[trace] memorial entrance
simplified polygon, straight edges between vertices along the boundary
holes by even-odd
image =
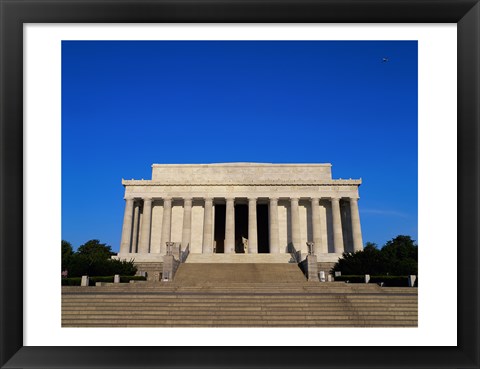
[[[248,232],[248,204],[235,204],[235,253],[239,254],[248,253],[248,244],[250,241],[250,236]],[[258,253],[268,253],[269,249],[268,242],[269,242],[268,231],[268,204],[258,204],[256,207],[257,235]],[[225,233],[225,226],[226,206],[223,204],[215,204],[215,211],[214,236],[214,253],[224,253]]]

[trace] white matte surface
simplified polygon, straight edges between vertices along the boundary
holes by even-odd
[[[136,24],[126,25],[25,24],[25,78],[24,145],[25,149],[24,226],[24,345],[105,345],[155,345],[159,344],[182,345],[263,345],[266,341],[273,345],[340,345],[384,345],[401,346],[432,345],[456,345],[456,323],[457,309],[456,282],[454,278],[438,282],[437,277],[447,264],[451,274],[456,275],[457,217],[456,176],[444,176],[445,165],[455,174],[457,168],[456,95],[456,24],[402,25],[340,25],[286,24],[258,25]],[[421,273],[419,293],[419,328],[409,329],[369,328],[337,329],[333,328],[299,329],[156,329],[126,328],[104,329],[82,328],[60,328],[60,286],[59,279],[61,223],[61,113],[60,109],[61,67],[60,52],[61,40],[130,40],[165,39],[309,40],[419,40],[419,262]],[[445,198],[438,185],[439,178],[443,188],[449,188],[448,201],[437,201]],[[317,340],[320,334],[328,334],[329,340]],[[168,331],[169,341],[157,339]],[[432,124],[435,124],[435,140],[431,139]],[[37,286],[38,276],[42,276],[42,287]],[[136,337],[134,341],[123,339],[126,335]]]

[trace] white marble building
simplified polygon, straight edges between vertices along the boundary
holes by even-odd
[[[336,261],[342,252],[352,252],[363,248],[358,206],[360,179],[332,179],[331,164],[222,163],[218,164],[152,164],[152,180],[123,180],[126,202],[119,257],[139,261],[159,261],[166,252],[166,242],[180,243],[183,249],[189,246],[191,254],[240,253],[288,254],[291,246],[306,255],[308,251],[306,242],[313,241],[318,261]],[[246,239],[248,246],[244,247]]]

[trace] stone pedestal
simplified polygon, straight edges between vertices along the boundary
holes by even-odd
[[[87,286],[88,288],[89,284],[89,276],[85,276],[87,275],[83,276],[82,275],[81,282],[81,286],[85,286],[83,287]]]
[[[322,282],[326,282],[325,271],[320,271],[319,275],[321,283]]]
[[[409,287],[414,287],[416,279],[416,275],[409,275],[408,280]]]
[[[314,255],[307,255],[307,278],[309,282],[317,282],[319,281],[318,274],[318,268],[317,257]]]
[[[171,255],[164,255],[163,258],[163,264],[162,281],[172,281],[179,265],[179,261],[175,259],[173,255],[169,254]]]

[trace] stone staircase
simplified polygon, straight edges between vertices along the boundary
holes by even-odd
[[[189,280],[166,283],[151,282],[120,284],[98,287],[62,287],[62,327],[69,327],[417,327],[417,288],[381,288],[377,285],[347,284],[338,282],[326,283],[299,282],[295,283],[266,282],[262,283],[221,281],[207,284],[199,284]]]
[[[254,285],[261,283],[304,283],[306,279],[297,264],[261,263],[237,263],[185,263],[180,265],[177,272],[174,280],[176,284],[183,286],[210,286],[241,283],[246,283]]]

